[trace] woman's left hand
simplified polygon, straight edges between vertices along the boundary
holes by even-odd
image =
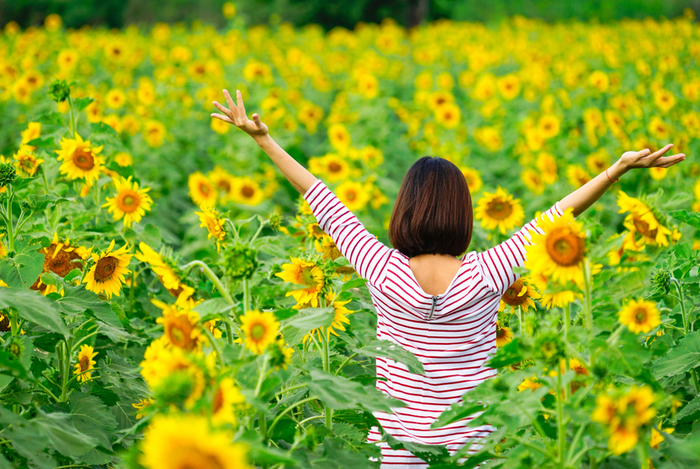
[[[261,122],[259,115],[255,112],[252,116],[252,120],[247,117],[240,91],[237,89],[237,105],[234,104],[232,99],[227,90],[222,90],[229,107],[228,109],[216,101],[212,103],[225,114],[212,113],[211,116],[236,126],[244,131],[254,138],[259,138],[268,135],[268,128],[265,124]]]

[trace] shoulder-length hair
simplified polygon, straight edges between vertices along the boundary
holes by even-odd
[[[470,243],[473,229],[473,207],[470,193],[465,177],[458,167],[449,161],[440,157],[424,156],[415,162],[409,169],[401,185],[390,220],[389,237],[393,246],[409,258],[424,254],[447,254],[458,256],[465,252]]]

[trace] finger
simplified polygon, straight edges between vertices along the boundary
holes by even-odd
[[[225,114],[228,115],[232,114],[231,113],[230,109],[228,109],[216,101],[213,102],[213,103],[215,107],[216,107]]]
[[[227,116],[216,113],[212,113],[211,116],[212,117],[216,118],[228,123],[234,124],[234,122]]]
[[[646,157],[640,159],[640,161],[649,167],[654,166],[654,162],[656,161],[673,146],[673,144],[669,144]]]
[[[243,102],[242,97],[240,90],[237,90],[237,104],[243,115],[243,116],[247,116]]]
[[[684,160],[685,160],[686,154],[678,154],[670,156],[658,158],[652,166],[657,167],[662,167],[666,168],[676,164]]]
[[[258,114],[256,113],[255,112],[252,116],[252,118],[258,128],[260,128],[262,127],[262,123]]]
[[[223,92],[228,105],[232,113],[236,114],[238,110],[237,108],[234,104],[232,99],[228,91],[224,89]]]

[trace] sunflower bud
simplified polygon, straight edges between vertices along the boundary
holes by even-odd
[[[244,244],[236,243],[235,245],[227,247],[224,252],[225,271],[227,276],[234,280],[248,278],[252,277],[258,267],[257,252]]]
[[[566,357],[565,352],[565,347],[558,334],[556,333],[551,332],[543,334],[539,337],[534,348],[540,352],[540,357],[550,366],[558,365],[560,359]]]
[[[6,342],[5,350],[11,354],[13,358],[19,360],[22,358],[24,351],[24,345],[19,337],[13,336]]]
[[[14,165],[10,163],[6,163],[4,164],[0,164],[0,187],[5,187],[13,183],[16,178],[16,171]]]
[[[275,211],[270,214],[269,218],[269,222],[270,226],[273,230],[278,230],[280,226],[281,222],[281,215],[276,211]]]
[[[55,79],[49,86],[48,95],[56,102],[61,102],[65,101],[69,98],[70,94],[70,87],[65,80],[59,79]]]
[[[167,405],[182,405],[192,393],[196,385],[194,376],[187,370],[179,370],[172,373],[160,382],[154,391],[154,397],[156,401],[161,402]]]
[[[671,272],[665,269],[661,269],[653,272],[652,275],[652,284],[654,287],[654,292],[663,292],[666,296],[666,294],[670,293],[671,283]]]

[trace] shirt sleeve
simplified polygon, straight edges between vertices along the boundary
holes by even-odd
[[[484,277],[493,292],[503,295],[510,285],[518,279],[519,275],[512,271],[514,267],[523,267],[526,255],[525,245],[530,244],[532,231],[541,234],[545,233],[537,226],[537,217],[526,224],[509,239],[486,251],[476,255]],[[539,216],[546,216],[553,221],[555,217],[564,215],[558,203]]]
[[[376,239],[374,235],[368,232],[359,220],[337,197],[319,178],[303,196],[308,203],[322,230],[332,238],[339,250],[348,260],[359,276],[376,285],[384,276],[384,272],[392,250]]]

